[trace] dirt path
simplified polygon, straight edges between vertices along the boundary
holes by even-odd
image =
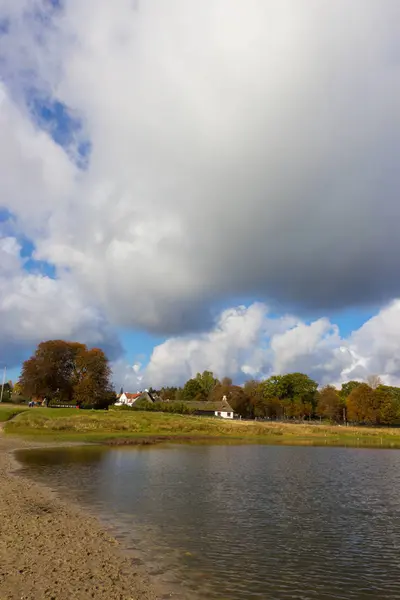
[[[0,425],[0,600],[104,600],[155,600],[162,597],[152,589],[147,575],[134,567],[131,560],[123,555],[114,539],[110,538],[95,519],[83,514],[78,508],[69,505],[56,498],[49,490],[18,475],[12,475],[12,469],[16,466],[10,452],[16,448],[38,446],[10,438],[3,433],[4,423]]]

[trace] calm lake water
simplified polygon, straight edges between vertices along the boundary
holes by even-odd
[[[119,538],[136,551],[153,574],[175,591],[173,598],[248,600],[255,598],[268,600],[389,599],[400,599],[400,451],[327,447],[180,445],[164,447],[109,449],[91,447],[22,452],[17,456],[24,464],[23,471],[67,496],[93,508],[104,522],[113,528]]]

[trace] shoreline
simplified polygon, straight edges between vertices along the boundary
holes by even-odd
[[[16,473],[20,465],[14,455],[15,450],[48,448],[53,445],[6,437],[0,432],[0,600],[87,600],[91,599],[116,600],[160,600],[171,595],[161,595],[147,573],[139,567],[100,523],[98,519],[76,505],[65,502],[50,488]],[[75,444],[60,444],[64,446]]]

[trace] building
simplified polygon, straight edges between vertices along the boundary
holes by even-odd
[[[153,396],[146,390],[142,392],[133,393],[129,393],[123,392],[117,396],[117,400],[115,404],[117,406],[127,405],[128,406],[132,406],[139,401],[145,400],[143,401],[154,402]]]
[[[217,408],[215,415],[216,416],[223,418],[230,419],[237,417],[227,399],[224,395],[220,405],[221,406]]]
[[[237,416],[228,401],[226,396],[223,396],[222,400],[220,402],[218,407],[217,405],[215,412],[215,416],[227,419],[233,419]]]
[[[213,402],[207,401],[195,401],[187,402],[187,406],[194,409],[194,414],[201,416],[213,416],[226,419],[233,419],[238,417],[230,405],[225,395],[222,400]]]

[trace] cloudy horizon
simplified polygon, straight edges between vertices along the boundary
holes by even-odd
[[[398,0],[360,0],[325,3],[315,0],[204,0],[171,0],[167,5],[160,0],[0,0],[0,364],[14,373],[40,340],[54,338],[74,339],[104,348],[113,362],[115,385],[173,385],[206,368],[238,380],[294,370],[305,371],[323,384],[379,375],[388,383],[400,384],[400,290],[399,263],[400,171],[397,165],[400,146],[400,50],[397,27],[400,11]]]

